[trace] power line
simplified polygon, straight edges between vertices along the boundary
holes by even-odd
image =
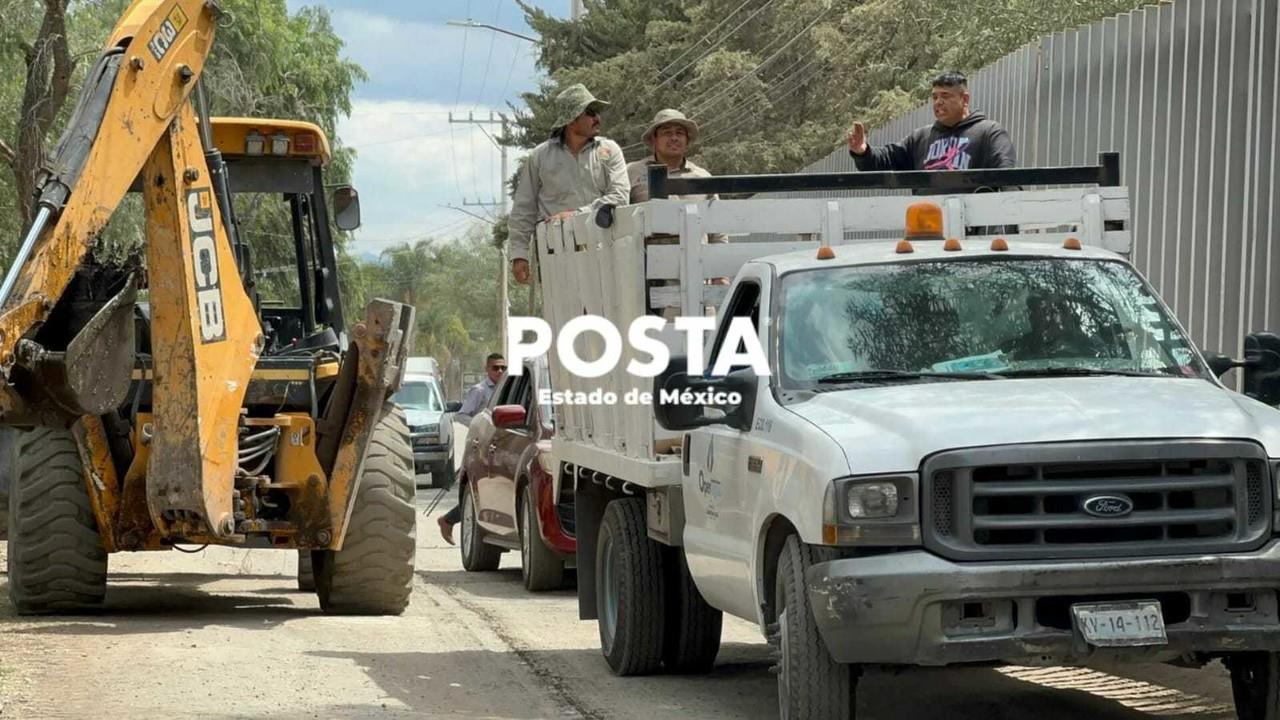
[[[763,68],[768,66],[784,52],[804,36],[825,17],[831,8],[829,3],[828,6],[822,10],[799,32],[795,34],[775,52],[737,81],[708,98],[696,101],[690,106],[690,113],[696,115],[704,110],[717,100],[727,95],[739,87],[750,78],[759,74]]]
[[[709,135],[703,142],[711,142],[739,128],[749,120],[753,118],[753,115],[745,115],[737,122],[729,126]],[[772,98],[772,102],[776,104],[793,94],[805,85],[807,81],[817,74],[817,70],[821,70],[821,65],[818,65],[814,71],[807,77],[803,80],[797,82],[783,94],[776,97]]]
[[[663,76],[680,61],[685,59],[685,55],[689,55],[693,51],[706,40],[715,35],[719,28],[724,27],[724,23],[730,22],[734,15],[740,12],[752,0],[742,0],[742,4],[733,9],[732,13],[725,15],[723,19],[705,35],[698,38],[698,41],[688,47],[685,47],[685,51],[679,55],[676,55],[676,59],[668,62],[666,67],[658,70],[658,75]]]
[[[491,40],[487,56],[481,85],[472,109],[474,111],[482,99],[491,65],[497,34],[496,32],[489,35]],[[501,0],[496,3],[495,14],[493,24],[497,26],[501,14],[502,6]]]
[[[674,60],[659,71],[659,75],[667,75],[669,70],[688,54],[696,48],[703,42],[715,36],[718,31],[752,0],[745,0],[741,4],[706,34],[683,52]],[[768,0],[765,4],[740,24],[713,44],[705,53],[668,76],[668,81],[681,74],[706,57],[766,7],[773,4],[777,0]],[[659,89],[664,86],[665,82],[657,88]]]
[[[815,55],[808,58],[807,62],[803,56],[785,70],[773,81],[768,84],[764,90],[766,97],[772,92],[776,92],[779,88],[784,87],[803,74],[821,60]],[[750,96],[732,107],[699,123],[700,128],[704,130],[725,120],[737,117],[738,113],[757,102],[758,97]],[[806,76],[803,80],[807,80],[810,76]],[[797,68],[802,62],[803,66]]]
[[[462,50],[459,57],[459,74],[455,94],[455,98],[451,112],[457,112],[465,72],[467,45],[469,30],[464,27]],[[450,152],[452,161],[450,169],[459,196],[464,196],[457,171],[456,136],[453,128],[450,124]],[[470,16],[471,2],[468,0],[467,7],[467,15]]]

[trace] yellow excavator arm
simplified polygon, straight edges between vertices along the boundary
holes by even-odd
[[[82,416],[102,413],[123,401],[133,372],[133,286],[127,287],[63,347],[44,347],[37,339],[112,214],[136,179],[140,179],[146,211],[146,255],[154,367],[152,425],[140,434],[149,451],[146,488],[152,523],[165,534],[229,536],[235,532],[232,508],[239,414],[263,341],[261,325],[243,285],[229,235],[225,169],[213,144],[199,81],[214,38],[220,10],[212,0],[135,0],[120,20],[88,78],[68,128],[42,177],[35,218],[0,289],[0,369],[6,381],[0,389],[0,420],[6,424],[67,425]]]

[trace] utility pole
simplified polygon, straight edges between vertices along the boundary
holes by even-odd
[[[509,128],[510,120],[507,115],[490,111],[488,118],[476,118],[469,112],[466,119],[456,118],[450,113],[448,119],[450,124],[470,124],[480,128],[500,152],[501,171],[498,181],[498,200],[490,202],[468,202],[463,198],[463,206],[498,207],[502,216],[510,214],[509,193],[505,190],[509,174],[507,146],[496,140],[485,129],[485,125],[501,125],[503,138],[509,137]],[[500,249],[499,283],[500,289],[499,328],[500,352],[506,352],[509,302],[508,277],[508,246],[505,242]]]

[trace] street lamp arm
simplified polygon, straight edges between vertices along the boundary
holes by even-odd
[[[469,19],[464,21],[450,20],[446,22],[447,25],[471,28],[477,28],[488,29],[503,34],[519,38],[538,45],[543,44],[541,39],[508,30],[488,24],[477,22]]]

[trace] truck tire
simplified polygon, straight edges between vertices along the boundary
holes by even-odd
[[[298,550],[298,563],[297,584],[300,591],[316,591],[315,579],[313,571],[312,550],[306,549]]]
[[[1237,653],[1227,658],[1225,663],[1230,672],[1237,716],[1241,720],[1277,720],[1280,716],[1280,653],[1270,652]]]
[[[522,570],[522,579],[527,590],[537,592],[560,588],[564,581],[564,562],[556,552],[546,546],[542,538],[541,523],[530,487],[526,484],[520,494],[521,513],[520,518],[520,531]]]
[[[14,467],[14,441],[13,437],[18,432],[8,427],[0,427],[0,541],[7,541],[8,529],[8,522],[9,488]]]
[[[663,651],[663,664],[667,672],[678,674],[700,674],[710,672],[720,648],[723,616],[722,612],[710,606],[700,594],[690,574],[682,550],[675,547],[668,559],[668,581],[666,629]]]
[[[19,614],[39,614],[96,608],[102,604],[106,592],[108,561],[96,524],[82,470],[79,453],[72,433],[67,429],[39,428],[18,435],[14,441],[9,503],[8,575],[10,600]]]
[[[328,614],[399,615],[407,606],[411,595],[416,547],[415,482],[408,426],[400,409],[388,403],[372,433],[342,549],[319,551],[312,555],[314,577],[321,607]]]
[[[610,502],[606,508],[599,531],[595,568],[598,622],[603,653],[612,671],[619,676],[649,674],[658,670],[663,659],[665,620],[665,586],[662,546],[647,537],[645,504],[643,499],[631,497]]]
[[[462,512],[461,531],[459,548],[464,569],[469,572],[484,572],[498,570],[502,552],[500,548],[485,543],[478,522],[470,483],[464,482],[461,488],[460,503]]]
[[[827,550],[806,545],[793,535],[786,540],[779,559],[775,587],[775,606],[778,620],[769,639],[779,648],[778,693],[781,720],[852,720],[855,716],[855,699],[857,675],[854,668],[837,662],[832,658],[819,632],[810,606],[805,579],[807,568],[826,559]]]

